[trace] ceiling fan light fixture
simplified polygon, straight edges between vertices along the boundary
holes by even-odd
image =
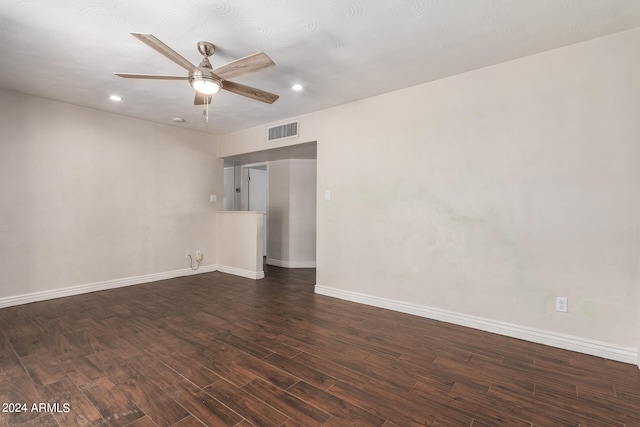
[[[198,92],[204,94],[213,94],[217,93],[220,89],[220,85],[218,82],[201,79],[194,79],[191,83],[192,87]]]
[[[209,71],[205,69],[194,72],[190,76],[189,81],[191,85],[197,92],[208,95],[215,94],[220,90],[222,86],[222,82],[220,78],[219,78]]]

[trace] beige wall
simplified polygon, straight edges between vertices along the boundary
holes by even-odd
[[[640,56],[640,30],[633,30],[299,117],[302,141],[318,140],[318,205],[317,284],[344,294],[371,296],[372,301],[395,301],[445,311],[508,326],[513,324],[531,331],[547,331],[562,340],[612,347],[637,353],[640,342],[640,189]],[[265,128],[254,128],[219,138],[219,152],[263,151]],[[569,314],[554,312],[555,296],[569,297]],[[326,190],[332,190],[332,201],[321,198]]]
[[[289,260],[292,266],[308,267],[315,266],[316,258],[316,217],[317,203],[316,198],[317,176],[317,161],[308,159],[291,159],[290,164],[290,240],[290,253]]]
[[[215,143],[210,135],[138,120],[6,91],[0,91],[0,218],[0,298],[188,268],[184,253],[189,249],[193,255],[198,248],[204,253],[203,266],[216,263],[215,232],[215,212],[219,205],[209,203],[209,194],[217,194],[222,205],[222,161],[215,156]]]
[[[264,278],[263,263],[263,231],[264,213],[249,211],[221,211],[217,213],[218,237],[217,241],[218,249],[218,270],[228,273],[254,279]]]
[[[289,214],[290,171],[289,164],[289,160],[279,160],[277,161],[269,162],[268,171],[268,213],[267,217],[268,225],[267,254],[267,264],[274,264],[274,260],[282,261],[288,259],[289,249],[289,223],[290,219]]]
[[[269,234],[267,256],[267,263],[284,267],[314,267],[316,260],[316,160],[302,159],[287,159],[269,162],[268,170],[269,184],[269,208],[268,222]]]

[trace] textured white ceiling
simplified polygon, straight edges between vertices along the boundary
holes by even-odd
[[[57,100],[172,125],[172,117],[185,117],[186,123],[177,126],[219,134],[274,121],[452,75],[631,28],[640,27],[640,0],[233,0],[14,0],[0,2],[0,87]],[[193,106],[193,91],[187,81],[129,80],[114,76],[113,72],[183,74],[187,72],[130,35],[130,31],[152,33],[196,65],[202,59],[195,47],[199,40],[211,41],[218,48],[211,60],[213,68],[262,50],[274,60],[276,67],[232,80],[281,95],[272,106],[227,92],[216,94],[210,107],[208,124],[203,121],[202,108]],[[123,97],[122,103],[114,103],[107,98],[114,93]],[[298,93],[290,89],[297,82],[306,88]]]

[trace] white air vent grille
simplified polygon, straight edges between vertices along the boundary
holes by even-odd
[[[298,121],[289,123],[275,126],[268,128],[268,141],[278,140],[286,138],[297,137],[298,135]]]

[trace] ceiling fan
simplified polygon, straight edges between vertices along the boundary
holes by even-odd
[[[227,79],[241,76],[276,65],[263,51],[237,60],[217,68],[213,69],[208,58],[215,52],[215,46],[211,43],[201,40],[197,45],[198,51],[203,55],[203,59],[197,67],[175,51],[151,34],[130,33],[135,37],[188,71],[188,76],[126,73],[113,73],[124,78],[168,80],[188,80],[196,92],[194,104],[199,105],[210,104],[212,96],[221,89],[270,104],[276,101],[280,97],[266,91],[247,86],[227,80]]]

